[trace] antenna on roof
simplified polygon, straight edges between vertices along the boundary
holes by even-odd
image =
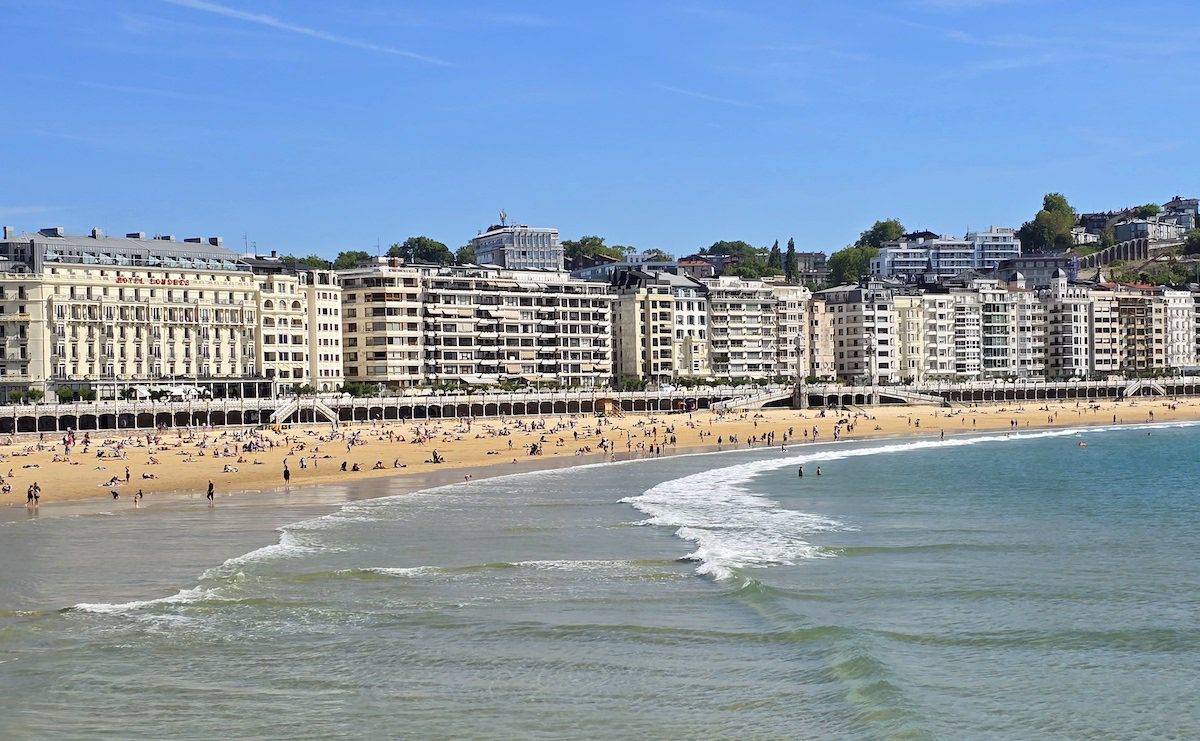
[[[505,209],[501,208],[499,211],[499,215],[500,221],[501,226],[505,226],[507,218],[507,213]]]

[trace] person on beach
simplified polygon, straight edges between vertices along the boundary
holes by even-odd
[[[822,471],[820,466],[817,466],[816,473],[818,477],[822,475]]]
[[[798,477],[801,478],[804,476],[804,468],[802,464],[798,469]]]
[[[214,483],[210,480],[208,483],[207,493],[206,497],[208,501],[210,506],[212,506],[214,502]]]
[[[290,483],[291,473],[289,467],[285,461],[283,469],[283,478],[286,488]]]

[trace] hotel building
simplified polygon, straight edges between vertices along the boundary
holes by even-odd
[[[56,387],[92,388],[101,398],[115,396],[129,385],[220,379],[258,379],[261,371],[258,353],[260,322],[255,275],[239,256],[223,247],[220,238],[175,240],[171,235],[149,238],[141,232],[113,238],[94,228],[88,236],[67,235],[60,227],[19,234],[6,226],[0,244],[0,335],[0,393],[7,395],[34,387],[49,395]]]

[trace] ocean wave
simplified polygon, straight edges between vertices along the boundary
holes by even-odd
[[[103,614],[122,614],[163,605],[173,605],[190,604],[201,601],[209,596],[210,590],[200,586],[194,588],[182,590],[171,596],[149,600],[138,600],[121,603],[79,603],[66,610],[73,611]]]
[[[992,434],[943,440],[932,439],[850,448],[838,445],[815,451],[802,445],[785,457],[754,461],[695,474],[660,483],[640,495],[619,500],[650,516],[646,524],[676,528],[676,536],[697,546],[686,558],[700,563],[695,572],[724,581],[734,577],[736,569],[795,564],[801,560],[834,557],[838,552],[813,545],[805,537],[814,533],[855,529],[851,526],[823,516],[783,508],[776,501],[752,491],[746,484],[756,475],[788,467],[858,457],[912,452],[937,448],[949,448],[1008,441],[1071,436],[1081,431],[1078,427],[1022,433]],[[1130,428],[1126,425],[1110,428],[1088,428],[1091,432]]]

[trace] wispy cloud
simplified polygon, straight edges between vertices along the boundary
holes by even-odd
[[[753,104],[745,101],[717,96],[701,92],[665,85],[657,85],[659,89],[678,95],[697,99],[715,103],[740,107],[757,107]]]
[[[389,46],[348,37],[288,22],[271,15],[249,12],[205,0],[159,0],[165,3],[176,6],[210,13],[279,30],[301,35],[344,46],[411,59],[434,65],[451,66],[447,61]]]

